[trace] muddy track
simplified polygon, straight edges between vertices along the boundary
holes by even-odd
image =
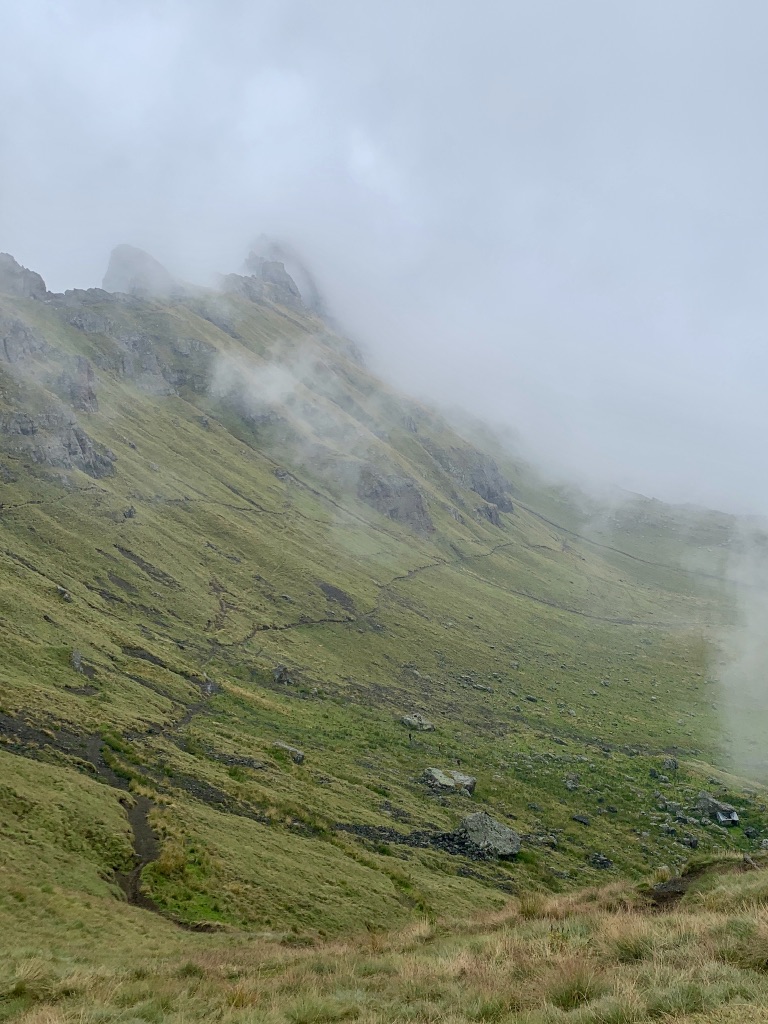
[[[63,729],[39,729],[22,718],[0,714],[0,736],[7,738],[2,748],[8,752],[40,760],[41,751],[47,748],[89,764],[100,782],[123,794],[118,799],[125,812],[132,836],[133,864],[129,871],[113,870],[114,880],[122,890],[128,903],[157,914],[182,929],[196,931],[211,931],[214,927],[206,923],[192,924],[178,919],[156,904],[142,889],[141,880],[144,869],[159,858],[161,851],[160,842],[149,821],[150,814],[156,805],[149,797],[129,795],[129,783],[109,765],[103,754],[104,740],[99,734],[79,735]],[[171,728],[170,739],[188,724],[195,715],[203,711],[207,703],[206,699],[186,707],[185,713]],[[182,786],[205,801],[224,805],[228,800],[228,795],[215,791],[220,800],[210,799],[214,792],[194,792],[192,784]],[[197,683],[204,698],[210,698],[221,689],[211,681]],[[224,810],[261,820],[256,814],[225,806]]]

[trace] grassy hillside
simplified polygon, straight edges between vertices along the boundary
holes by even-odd
[[[662,864],[678,870],[692,854],[758,848],[768,828],[761,788],[731,775],[712,668],[718,631],[735,617],[723,572],[735,524],[726,516],[673,509],[637,498],[613,512],[541,482],[529,468],[459,433],[434,411],[393,392],[369,374],[350,344],[308,313],[239,294],[184,293],[170,299],[118,296],[97,290],[34,299],[0,295],[0,759],[0,874],[0,920],[18,955],[93,962],[95,943],[151,960],[169,947],[183,956],[227,959],[245,941],[307,942],[412,925],[416,937],[427,922],[502,912],[510,897],[642,877]],[[446,841],[468,813],[483,809],[522,836],[522,851],[512,860],[489,858]],[[742,828],[723,829],[694,808],[702,788],[738,807]],[[466,772],[478,780],[473,794],[434,791],[422,778],[428,767]],[[400,722],[413,713],[425,716],[435,729],[421,732]],[[30,1007],[23,985],[14,1007]]]

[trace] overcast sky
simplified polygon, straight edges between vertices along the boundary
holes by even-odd
[[[657,0],[313,0],[2,0],[0,14],[0,247],[43,274],[52,289],[99,285],[112,245],[125,241],[148,249],[175,272],[194,280],[239,267],[250,239],[266,231],[303,251],[339,318],[369,347],[373,364],[413,392],[461,405],[517,430],[530,451],[573,476],[613,482],[660,497],[768,513],[764,450],[768,433],[768,60],[768,7],[763,1]]]

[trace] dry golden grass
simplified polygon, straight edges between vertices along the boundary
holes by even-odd
[[[465,1024],[470,1021],[491,1024],[633,1024],[644,1021],[723,1022],[768,1021],[768,906],[757,903],[755,885],[749,874],[722,874],[716,886],[751,893],[747,906],[734,912],[708,908],[705,895],[686,900],[667,914],[647,909],[639,893],[633,907],[630,890],[616,885],[561,897],[513,900],[504,909],[459,922],[419,920],[394,933],[366,932],[354,939],[301,948],[240,935],[196,937],[185,952],[183,940],[171,955],[143,961],[72,963],[51,956],[8,960],[2,970],[0,1020],[17,1019],[25,1024],[111,1024],[220,1022],[224,1024],[311,1024],[350,1020],[365,1024]]]

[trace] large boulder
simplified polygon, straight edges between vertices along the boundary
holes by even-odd
[[[9,253],[0,253],[0,293],[24,298],[43,299],[48,295],[45,282],[39,274],[21,266]]]
[[[696,805],[696,809],[701,813],[716,820],[720,825],[731,826],[738,824],[739,820],[739,816],[735,808],[731,805],[720,801],[710,794],[703,791],[698,794]]]
[[[283,751],[289,755],[296,764],[302,764],[305,759],[305,755],[303,751],[282,741],[275,741],[273,744],[273,748]]]
[[[434,724],[419,713],[411,715],[406,715],[401,718],[401,722],[408,730],[425,732],[435,730]]]
[[[431,788],[438,791],[451,792],[459,792],[465,795],[472,795],[476,786],[476,778],[466,774],[453,770],[445,772],[438,768],[430,767],[425,770],[422,777],[424,782]]]
[[[521,850],[521,837],[510,828],[492,817],[483,810],[465,817],[455,831],[455,835],[460,838],[474,851],[488,857],[504,859],[513,857]]]

